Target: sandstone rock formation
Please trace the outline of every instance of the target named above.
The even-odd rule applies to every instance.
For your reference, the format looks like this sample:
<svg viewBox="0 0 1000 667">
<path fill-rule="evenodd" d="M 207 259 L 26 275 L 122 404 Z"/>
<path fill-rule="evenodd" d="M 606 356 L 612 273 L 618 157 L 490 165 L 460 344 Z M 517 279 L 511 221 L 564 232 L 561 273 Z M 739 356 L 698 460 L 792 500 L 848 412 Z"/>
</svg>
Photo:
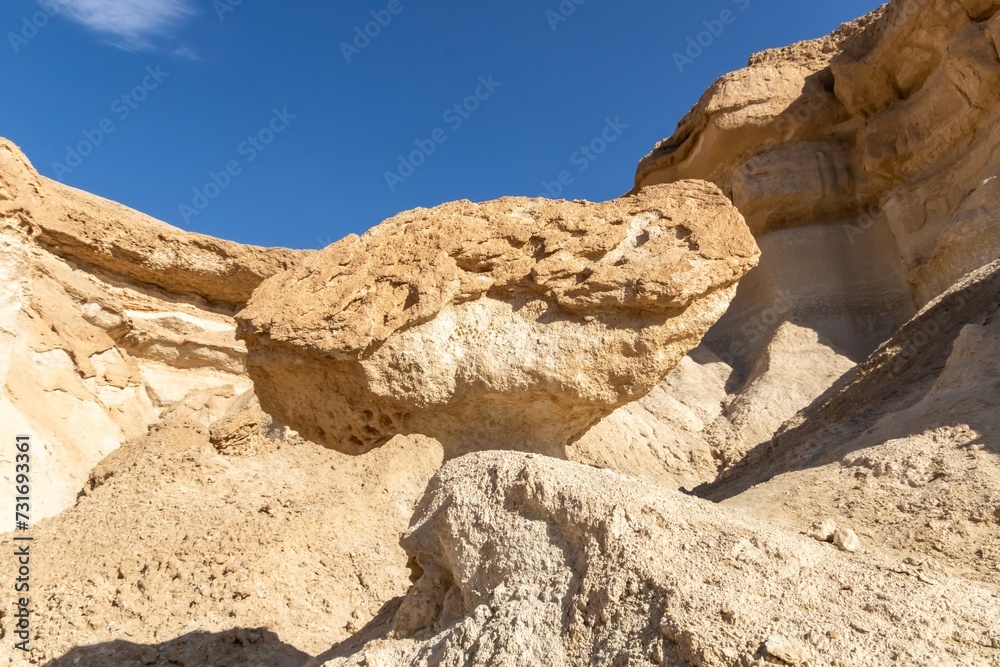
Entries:
<svg viewBox="0 0 1000 667">
<path fill-rule="evenodd" d="M 966 278 L 930 304 L 832 392 L 785 425 L 774 441 L 760 447 L 717 481 L 697 491 L 701 495 L 754 511 L 782 525 L 801 528 L 803 515 L 830 517 L 864 532 L 882 548 L 922 563 L 1000 586 L 1000 416 L 1000 316 L 1000 260 Z"/>
<path fill-rule="evenodd" d="M 745 216 L 762 251 L 761 264 L 743 279 L 731 309 L 705 337 L 698 359 L 712 359 L 695 392 L 678 393 L 667 384 L 596 426 L 570 453 L 572 459 L 609 466 L 673 488 L 709 480 L 756 445 L 769 441 L 777 426 L 826 390 L 832 378 L 864 359 L 922 306 L 967 273 L 1000 256 L 993 193 L 997 171 L 997 107 L 988 84 L 998 71 L 993 39 L 996 31 L 998 2 L 898 0 L 826 37 L 754 55 L 747 68 L 721 77 L 681 122 L 674 136 L 660 143 L 637 167 L 636 188 L 688 178 L 708 179 L 721 187 Z M 792 385 L 809 384 L 784 395 L 790 375 L 760 378 L 755 371 L 776 355 L 788 359 Z M 696 395 L 717 397 L 699 405 L 697 419 L 674 413 L 674 406 Z M 603 443 L 625 432 L 625 448 L 609 449 Z M 781 331 L 791 325 L 801 330 L 798 342 L 792 342 Z M 801 353 L 810 358 L 810 371 L 796 372 Z M 698 423 L 711 412 L 711 425 Z"/>
<path fill-rule="evenodd" d="M 853 362 L 812 329 L 789 320 L 779 327 L 746 377 L 703 345 L 691 353 L 651 394 L 612 413 L 569 448 L 569 460 L 610 468 L 647 482 L 671 488 L 692 488 L 713 480 L 757 446 L 767 442 L 784 423 L 827 391 L 840 377 L 855 367 Z"/>
<path fill-rule="evenodd" d="M 744 281 L 732 310 L 707 341 L 719 355 L 751 366 L 760 347 L 741 340 L 740 330 L 759 322 L 759 314 L 780 298 L 791 299 L 794 314 L 860 361 L 919 308 L 968 273 L 1000 255 L 993 206 L 1000 160 L 1000 62 L 997 55 L 1000 3 L 988 0 L 898 0 L 826 38 L 754 55 L 748 68 L 720 78 L 677 129 L 638 165 L 636 187 L 697 177 L 718 183 L 745 216 L 762 248 L 761 266 Z"/>
<path fill-rule="evenodd" d="M 359 237 L 349 237 L 264 283 L 238 317 L 251 354 L 247 364 L 264 408 L 311 440 L 348 452 L 364 453 L 400 433 L 423 433 L 441 440 L 450 455 L 469 450 L 500 447 L 558 454 L 600 418 L 651 390 L 702 337 L 726 309 L 739 279 L 756 263 L 757 250 L 740 216 L 715 187 L 697 181 L 647 189 L 635 196 L 601 204 L 509 198 L 483 204 L 461 202 L 403 213 Z"/>
<path fill-rule="evenodd" d="M 432 482 L 403 541 L 417 580 L 391 618 L 365 629 L 366 645 L 336 647 L 308 665 L 315 667 L 490 665 L 604 666 L 609 665 L 700 665 L 706 667 L 767 664 L 856 665 L 990 665 L 1000 644 L 1000 602 L 995 589 L 940 573 L 931 586 L 901 561 L 873 553 L 849 554 L 805 536 L 774 528 L 760 519 L 632 480 L 616 473 L 532 455 L 486 452 L 447 462 Z"/>
<path fill-rule="evenodd" d="M 305 253 L 249 247 L 183 232 L 121 206 L 41 177 L 15 145 L 0 139 L 0 367 L 0 427 L 5 443 L 19 433 L 33 434 L 40 465 L 35 480 L 34 519 L 50 516 L 72 505 L 91 468 L 129 438 L 141 435 L 167 411 L 183 410 L 207 426 L 253 386 L 244 372 L 245 346 L 236 340 L 233 312 L 265 277 L 284 269 Z M 0 449 L 0 501 L 12 506 L 13 449 Z"/>
<path fill-rule="evenodd" d="M 635 193 L 609 204 L 512 199 L 411 211 L 315 255 L 251 248 L 181 232 L 119 206 L 40 178 L 14 146 L 0 141 L 0 422 L 4 431 L 34 433 L 45 478 L 35 484 L 46 520 L 34 527 L 35 649 L 28 662 L 52 667 L 522 665 L 642 665 L 724 667 L 775 665 L 904 665 L 1000 667 L 1000 365 L 1000 249 L 996 213 L 999 0 L 897 0 L 824 39 L 758 54 L 745 70 L 721 78 L 669 139 L 640 164 Z M 0 666 L 25 664 L 8 650 L 10 609 L 0 606 Z M 509 452 L 464 452 L 482 448 L 532 449 L 571 460 Z M 313 445 L 285 426 L 286 422 L 341 453 Z M 11 590 L 11 569 L 0 568 L 0 590 Z M 740 212 L 764 253 L 756 270 L 754 245 Z M 251 352 L 235 337 L 237 318 Z"/>
<path fill-rule="evenodd" d="M 220 451 L 210 429 L 189 420 L 175 419 L 156 425 L 149 435 L 128 441 L 91 471 L 77 505 L 33 528 L 32 595 L 37 636 L 29 663 L 73 667 L 134 667 L 149 665 L 300 667 L 310 657 L 345 639 L 375 616 L 384 602 L 404 594 L 409 584 L 406 555 L 397 544 L 416 502 L 443 458 L 439 446 L 420 437 L 400 438 L 365 458 L 350 457 L 265 429 L 257 435 L 267 444 L 252 452 Z M 0 665 L 23 666 L 26 657 L 10 650 L 10 636 L 1 638 Z M 0 587 L 13 590 L 12 570 L 0 569 Z M 10 629 L 11 608 L 0 609 L 0 627 Z M 253 421 L 253 406 L 228 415 Z"/>
</svg>

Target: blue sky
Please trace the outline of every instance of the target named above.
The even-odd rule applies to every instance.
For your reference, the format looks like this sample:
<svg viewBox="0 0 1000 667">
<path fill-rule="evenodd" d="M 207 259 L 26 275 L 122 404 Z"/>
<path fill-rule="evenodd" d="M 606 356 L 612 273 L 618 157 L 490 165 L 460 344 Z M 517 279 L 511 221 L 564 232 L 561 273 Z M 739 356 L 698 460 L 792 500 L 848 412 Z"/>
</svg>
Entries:
<svg viewBox="0 0 1000 667">
<path fill-rule="evenodd" d="M 403 210 L 460 199 L 486 200 L 505 195 L 553 195 L 601 202 L 629 190 L 637 161 L 673 128 L 717 76 L 745 65 L 752 52 L 822 35 L 881 4 L 871 0 L 716 0 L 680 2 L 645 0 L 508 0 L 504 2 L 347 1 L 183 0 L 5 0 L 0 7 L 0 84 L 7 95 L 0 109 L 0 134 L 18 143 L 44 175 L 126 204 L 186 229 L 249 243 L 316 248 L 362 231 Z M 703 32 L 701 54 L 679 65 L 676 56 Z"/>
</svg>

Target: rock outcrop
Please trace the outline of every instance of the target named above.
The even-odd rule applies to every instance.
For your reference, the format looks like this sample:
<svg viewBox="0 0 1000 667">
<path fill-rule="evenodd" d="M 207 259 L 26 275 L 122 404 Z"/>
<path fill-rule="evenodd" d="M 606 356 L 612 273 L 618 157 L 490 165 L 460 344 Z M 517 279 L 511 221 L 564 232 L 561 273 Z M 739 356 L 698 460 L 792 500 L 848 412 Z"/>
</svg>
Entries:
<svg viewBox="0 0 1000 667">
<path fill-rule="evenodd" d="M 985 0 L 899 0 L 823 39 L 754 55 L 748 68 L 722 77 L 677 128 L 677 134 L 661 143 L 637 168 L 636 187 L 697 177 L 715 182 L 731 197 L 753 230 L 762 251 L 761 266 L 744 280 L 733 308 L 707 341 L 718 354 L 750 367 L 761 347 L 743 343 L 739 331 L 760 322 L 760 315 L 785 293 L 798 317 L 860 361 L 918 309 L 969 272 L 1000 256 L 994 201 L 1000 164 L 1000 61 L 997 54 L 1000 2 Z"/>
<path fill-rule="evenodd" d="M 930 586 L 917 569 L 873 552 L 849 553 L 806 536 L 780 530 L 753 516 L 632 480 L 616 473 L 532 455 L 488 452 L 469 455 L 448 463 L 433 479 L 402 542 L 410 556 L 415 583 L 392 617 L 363 630 L 367 644 L 337 646 L 308 665 L 312 667 L 544 665 L 554 667 L 625 665 L 700 665 L 704 667 L 767 664 L 868 666 L 894 663 L 920 665 L 994 665 L 996 647 L 1000 645 L 1000 605 L 993 589 L 941 573 Z"/>
<path fill-rule="evenodd" d="M 755 55 L 748 68 L 721 78 L 668 139 L 640 164 L 633 194 L 602 204 L 512 198 L 410 211 L 315 254 L 243 246 L 184 232 L 40 177 L 15 147 L 0 140 L 0 434 L 31 433 L 36 443 L 35 503 L 31 562 L 35 665 L 87 667 L 158 665 L 309 667 L 685 665 L 707 667 L 857 665 L 1000 666 L 1000 233 L 996 212 L 1000 163 L 1000 0 L 897 0 L 824 38 Z M 25 662 L 7 650 L 12 609 L 0 606 L 0 666 Z M 10 455 L 0 451 L 0 503 L 10 507 Z M 0 567 L 0 590 L 12 590 L 14 569 Z"/>
<path fill-rule="evenodd" d="M 972 274 L 930 304 L 826 396 L 788 422 L 773 440 L 759 447 L 717 481 L 696 491 L 703 496 L 754 511 L 783 526 L 800 526 L 803 514 L 833 518 L 864 532 L 884 550 L 1000 586 L 1000 365 L 996 352 L 1000 345 L 1000 260 Z"/>
<path fill-rule="evenodd" d="M 738 280 L 756 263 L 757 249 L 739 214 L 715 187 L 698 181 L 646 189 L 638 195 L 602 204 L 509 198 L 483 204 L 461 202 L 401 214 L 359 237 L 349 237 L 263 284 L 237 318 L 250 351 L 248 366 L 264 408 L 311 440 L 351 453 L 364 453 L 400 433 L 422 433 L 442 441 L 450 455 L 469 450 L 500 447 L 558 454 L 603 416 L 648 392 L 692 349 L 727 308 Z"/>
<path fill-rule="evenodd" d="M 706 336 L 701 349 L 675 372 L 699 377 L 697 390 L 677 391 L 679 376 L 604 420 L 570 451 L 571 459 L 606 465 L 672 488 L 710 481 L 754 447 L 767 442 L 784 419 L 805 408 L 853 363 L 861 362 L 924 304 L 969 272 L 1000 256 L 993 192 L 998 168 L 998 108 L 990 85 L 1000 65 L 993 50 L 999 2 L 899 0 L 823 38 L 753 55 L 747 68 L 721 77 L 677 127 L 637 168 L 636 188 L 688 178 L 708 179 L 721 187 L 745 216 L 762 251 L 761 264 L 743 279 L 731 309 Z M 788 372 L 759 374 L 777 360 Z M 608 449 L 611 440 L 624 446 Z"/>
<path fill-rule="evenodd" d="M 179 412 L 208 426 L 253 387 L 245 371 L 246 347 L 235 338 L 234 312 L 264 278 L 290 266 L 298 258 L 308 255 L 287 250 L 254 248 L 181 231 L 117 204 L 61 185 L 39 175 L 16 146 L 0 139 L 0 422 L 5 443 L 18 434 L 33 434 L 38 461 L 32 518 L 51 516 L 72 505 L 90 470 L 124 441 L 143 434 L 167 412 Z M 0 451 L 0 501 L 12 506 L 13 449 Z"/>
<path fill-rule="evenodd" d="M 767 442 L 784 423 L 827 391 L 837 380 L 856 366 L 851 360 L 812 329 L 790 320 L 779 327 L 747 376 L 741 374 L 703 345 L 686 357 L 670 375 L 647 396 L 612 413 L 568 449 L 569 460 L 610 468 L 647 482 L 675 489 L 690 489 L 712 481 L 756 447 Z"/>
<path fill-rule="evenodd" d="M 9 141 L 0 139 L 0 214 L 8 226 L 16 225 L 38 245 L 66 260 L 100 273 L 136 284 L 156 287 L 168 293 L 232 309 L 243 305 L 263 280 L 292 266 L 309 252 L 248 246 L 199 234 L 185 232 L 126 207 L 40 176 L 20 150 Z"/>
<path fill-rule="evenodd" d="M 33 527 L 32 576 L 33 626 L 38 629 L 30 664 L 75 667 L 119 667 L 151 665 L 298 667 L 336 641 L 343 641 L 376 616 L 384 602 L 404 594 L 410 584 L 406 553 L 397 544 L 418 499 L 442 460 L 441 448 L 423 438 L 400 438 L 366 457 L 351 457 L 256 427 L 260 444 L 252 451 L 221 448 L 215 430 L 184 419 L 169 419 L 114 451 L 85 478 L 80 499 L 73 507 Z M 7 635 L 0 650 L 0 666 L 28 664 Z M 252 405 L 228 415 L 244 424 L 258 418 Z M 14 570 L 0 570 L 0 586 L 12 591 Z M 13 608 L 0 608 L 0 627 L 10 630 Z"/>
</svg>

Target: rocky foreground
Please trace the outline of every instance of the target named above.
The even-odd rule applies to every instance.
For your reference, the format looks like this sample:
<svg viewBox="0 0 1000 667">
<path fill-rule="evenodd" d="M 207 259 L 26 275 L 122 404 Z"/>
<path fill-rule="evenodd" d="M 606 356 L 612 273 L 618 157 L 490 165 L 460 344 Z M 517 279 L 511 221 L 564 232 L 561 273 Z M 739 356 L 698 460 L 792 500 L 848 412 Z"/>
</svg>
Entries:
<svg viewBox="0 0 1000 667">
<path fill-rule="evenodd" d="M 719 79 L 667 140 L 640 162 L 632 194 L 601 204 L 511 198 L 407 212 L 318 253 L 249 247 L 188 233 L 41 177 L 15 145 L 0 140 L 0 437 L 32 433 L 38 461 L 33 558 L 33 651 L 14 653 L 10 608 L 0 608 L 0 665 L 370 667 L 415 665 L 494 666 L 1000 665 L 1000 228 L 997 223 L 1000 128 L 1000 3 L 993 0 L 898 0 L 824 38 L 754 55 L 748 67 Z M 10 504 L 12 454 L 0 452 L 1 501 Z M 0 568 L 0 589 L 11 590 L 10 573 Z"/>
</svg>

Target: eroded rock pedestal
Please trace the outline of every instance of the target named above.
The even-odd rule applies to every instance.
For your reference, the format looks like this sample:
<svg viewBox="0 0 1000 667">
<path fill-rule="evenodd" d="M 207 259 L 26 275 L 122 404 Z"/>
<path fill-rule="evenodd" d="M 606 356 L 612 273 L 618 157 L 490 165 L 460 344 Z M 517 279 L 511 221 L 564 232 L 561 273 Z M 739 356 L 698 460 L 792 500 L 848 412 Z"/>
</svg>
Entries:
<svg viewBox="0 0 1000 667">
<path fill-rule="evenodd" d="M 351 453 L 364 453 L 400 433 L 420 433 L 440 439 L 450 453 L 497 447 L 562 454 L 563 447 L 616 408 L 647 393 L 672 369 L 727 309 L 738 280 L 756 263 L 757 249 L 740 215 L 715 187 L 700 181 L 648 188 L 636 196 L 600 204 L 509 198 L 482 204 L 460 202 L 403 213 L 359 237 L 349 237 L 262 285 L 238 319 L 250 352 L 248 366 L 264 408 L 311 440 Z"/>
</svg>

